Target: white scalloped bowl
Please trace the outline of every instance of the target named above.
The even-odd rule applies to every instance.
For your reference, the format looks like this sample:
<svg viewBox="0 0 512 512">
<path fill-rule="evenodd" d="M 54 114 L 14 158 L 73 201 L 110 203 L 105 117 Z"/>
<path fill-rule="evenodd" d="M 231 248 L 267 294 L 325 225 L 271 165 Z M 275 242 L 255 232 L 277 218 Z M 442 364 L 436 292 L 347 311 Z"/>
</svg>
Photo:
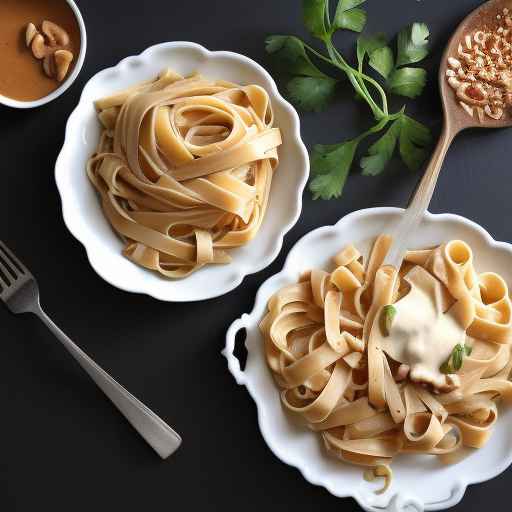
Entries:
<svg viewBox="0 0 512 512">
<path fill-rule="evenodd" d="M 195 43 L 185 42 L 169 42 L 150 47 L 141 54 L 124 59 L 117 66 L 100 71 L 85 86 L 79 103 L 68 120 L 64 144 L 56 163 L 55 176 L 62 203 L 64 221 L 69 230 L 85 247 L 91 265 L 98 274 L 112 285 L 129 292 L 144 293 L 165 301 L 195 301 L 219 296 L 237 287 L 246 275 L 262 270 L 276 258 L 281 248 L 284 236 L 296 222 L 300 214 L 302 202 L 302 194 L 309 172 L 309 161 L 306 149 L 300 138 L 299 118 L 292 106 L 281 97 L 272 78 L 259 64 L 244 56 L 230 52 L 212 52 Z M 228 265 L 208 266 L 182 280 L 172 281 L 136 265 L 121 255 L 123 244 L 111 227 L 103 214 L 98 196 L 88 180 L 85 170 L 87 159 L 96 150 L 100 129 L 93 103 L 98 98 L 155 76 L 167 66 L 184 75 L 197 71 L 209 78 L 223 79 L 243 84 L 253 83 L 264 87 L 269 94 L 274 109 L 276 125 L 282 129 L 283 145 L 278 149 L 280 162 L 272 184 L 269 207 L 258 235 L 246 246 L 229 251 L 234 260 Z"/>
<path fill-rule="evenodd" d="M 367 511 L 415 512 L 444 509 L 454 505 L 461 500 L 468 485 L 491 479 L 506 469 L 512 463 L 512 408 L 500 407 L 500 416 L 490 440 L 484 448 L 472 451 L 471 455 L 456 465 L 444 466 L 433 457 L 401 455 L 393 462 L 394 479 L 387 492 L 379 496 L 373 493 L 378 486 L 363 479 L 361 468 L 341 462 L 327 456 L 317 434 L 294 424 L 292 417 L 283 410 L 278 393 L 265 361 L 258 324 L 265 312 L 267 303 L 272 294 L 282 287 L 295 282 L 302 271 L 312 268 L 328 268 L 331 257 L 345 245 L 352 242 L 366 255 L 377 234 L 391 231 L 404 210 L 395 208 L 373 208 L 355 212 L 344 217 L 335 225 L 316 229 L 299 240 L 289 254 L 282 271 L 267 280 L 258 291 L 253 311 L 236 320 L 229 329 L 223 354 L 227 359 L 229 369 L 239 385 L 245 385 L 257 405 L 260 430 L 269 447 L 280 460 L 299 469 L 307 481 L 323 486 L 332 494 L 339 497 L 351 496 Z M 460 216 L 449 214 L 434 215 L 427 213 L 411 240 L 410 248 L 422 248 L 432 246 L 454 238 L 465 240 L 474 250 L 476 267 L 479 272 L 492 270 L 501 274 L 508 283 L 512 283 L 512 245 L 496 241 L 480 226 Z M 236 333 L 244 328 L 247 334 L 245 343 L 248 354 L 245 370 L 241 371 L 239 361 L 233 354 Z"/>
</svg>

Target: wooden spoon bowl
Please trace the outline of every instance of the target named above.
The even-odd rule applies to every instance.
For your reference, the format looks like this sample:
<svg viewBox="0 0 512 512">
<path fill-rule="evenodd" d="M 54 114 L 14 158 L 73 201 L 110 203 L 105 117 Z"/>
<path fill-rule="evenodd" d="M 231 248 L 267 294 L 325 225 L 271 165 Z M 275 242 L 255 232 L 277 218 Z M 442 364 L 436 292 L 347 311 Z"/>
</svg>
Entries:
<svg viewBox="0 0 512 512">
<path fill-rule="evenodd" d="M 429 205 L 447 151 L 455 136 L 464 129 L 476 127 L 481 128 L 502 128 L 512 126 L 512 109 L 505 107 L 503 115 L 498 121 L 485 114 L 481 123 L 477 115 L 470 116 L 461 105 L 454 89 L 449 85 L 446 73 L 448 66 L 448 57 L 458 58 L 458 48 L 460 43 L 464 43 L 466 34 L 472 36 L 477 30 L 492 29 L 498 25 L 497 14 L 503 14 L 503 8 L 508 8 L 512 15 L 512 0 L 490 0 L 482 5 L 467 16 L 458 27 L 449 41 L 443 55 L 439 71 L 439 83 L 444 115 L 444 127 L 438 143 L 422 178 L 398 226 L 393 234 L 393 243 L 383 263 L 399 269 L 406 251 L 410 234 L 418 227 Z"/>
<path fill-rule="evenodd" d="M 497 26 L 496 14 L 501 14 L 504 8 L 508 8 L 512 14 L 512 0 L 490 0 L 471 12 L 460 24 L 450 39 L 443 54 L 439 71 L 439 83 L 445 122 L 453 136 L 463 129 L 472 127 L 485 128 L 500 128 L 512 126 L 512 116 L 510 111 L 505 110 L 502 118 L 498 120 L 485 116 L 483 122 L 479 122 L 477 115 L 472 118 L 461 106 L 455 92 L 448 83 L 446 73 L 448 66 L 448 57 L 458 58 L 458 49 L 459 43 L 464 42 L 465 35 L 473 35 L 476 31 L 484 28 L 492 29 Z"/>
</svg>

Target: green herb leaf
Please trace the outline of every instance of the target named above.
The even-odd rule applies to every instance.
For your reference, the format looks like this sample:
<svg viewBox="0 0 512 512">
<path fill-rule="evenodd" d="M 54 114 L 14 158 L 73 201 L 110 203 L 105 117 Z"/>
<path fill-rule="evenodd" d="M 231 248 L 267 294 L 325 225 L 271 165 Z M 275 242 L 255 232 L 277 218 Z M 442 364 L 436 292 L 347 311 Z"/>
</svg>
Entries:
<svg viewBox="0 0 512 512">
<path fill-rule="evenodd" d="M 452 352 L 452 356 L 451 356 L 453 368 L 456 371 L 460 370 L 462 366 L 463 362 L 464 348 L 462 345 L 458 344 L 454 348 Z"/>
<path fill-rule="evenodd" d="M 331 78 L 319 69 L 311 59 L 314 55 L 335 68 L 338 73 L 344 73 L 348 78 L 359 100 L 364 101 L 377 121 L 376 125 L 351 140 L 329 146 L 317 145 L 311 153 L 312 177 L 310 188 L 315 198 L 329 199 L 340 196 L 355 156 L 360 141 L 368 136 L 384 131 L 361 160 L 363 174 L 374 175 L 382 172 L 392 157 L 398 143 L 401 157 L 412 170 L 418 168 L 425 158 L 427 145 L 430 141 L 430 133 L 427 128 L 405 115 L 403 110 L 393 113 L 389 112 L 389 103 L 386 93 L 378 83 L 365 73 L 364 64 L 368 54 L 370 66 L 386 79 L 387 89 L 393 93 L 413 98 L 421 93 L 426 83 L 425 70 L 402 66 L 420 61 L 428 52 L 428 28 L 424 24 L 416 23 L 403 30 L 398 37 L 396 59 L 388 45 L 384 35 L 359 36 L 357 40 L 357 68 L 350 65 L 334 46 L 332 36 L 335 31 L 342 28 L 361 32 L 366 22 L 366 11 L 360 7 L 366 0 L 338 0 L 332 23 L 329 11 L 329 0 L 301 0 L 304 24 L 312 35 L 322 40 L 327 50 L 327 54 L 320 54 L 296 37 L 279 35 L 269 37 L 266 42 L 266 50 L 279 62 L 279 69 L 288 76 L 288 94 L 294 103 L 306 110 L 322 110 L 333 96 L 339 77 Z"/>
<path fill-rule="evenodd" d="M 385 305 L 382 311 L 382 325 L 385 336 L 389 336 L 391 329 L 392 324 L 397 312 L 396 308 L 392 305 Z"/>
<path fill-rule="evenodd" d="M 383 47 L 376 49 L 370 53 L 369 65 L 374 69 L 382 76 L 387 79 L 391 72 L 394 68 L 394 58 L 392 50 L 387 46 L 383 46 Z"/>
<path fill-rule="evenodd" d="M 359 8 L 355 8 L 348 10 L 343 11 L 339 12 L 339 7 L 342 2 L 340 1 L 334 20 L 332 28 L 332 32 L 339 29 L 345 29 L 350 30 L 356 32 L 361 32 L 364 28 L 366 24 L 367 18 L 365 10 Z"/>
<path fill-rule="evenodd" d="M 325 77 L 326 75 L 317 68 L 311 61 L 306 52 L 303 42 L 299 38 L 292 36 L 274 35 L 268 37 L 265 42 L 266 44 L 266 51 L 276 59 L 282 72 L 294 75 L 299 75 L 315 77 Z"/>
<path fill-rule="evenodd" d="M 459 370 L 460 370 L 463 364 L 463 359 L 466 351 L 464 346 L 458 343 L 453 349 L 451 354 L 447 361 L 441 365 L 440 370 L 441 372 L 446 374 L 450 373 L 454 373 Z"/>
<path fill-rule="evenodd" d="M 472 347 L 468 345 L 465 344 L 464 347 L 465 352 L 466 356 L 470 356 L 472 352 Z"/>
<path fill-rule="evenodd" d="M 364 175 L 374 176 L 380 174 L 384 169 L 391 158 L 394 152 L 401 127 L 401 119 L 396 119 L 391 125 L 384 135 L 380 138 L 372 145 L 368 148 L 368 155 L 362 158 L 359 165 L 363 168 L 362 173 Z"/>
<path fill-rule="evenodd" d="M 327 36 L 327 31 L 325 23 L 326 17 L 326 0 L 302 0 L 303 18 L 304 24 L 310 33 L 317 38 L 324 40 Z"/>
<path fill-rule="evenodd" d="M 366 23 L 367 17 L 366 12 L 362 9 L 357 7 L 366 1 L 364 0 L 339 0 L 336 10 L 331 31 L 332 32 L 339 29 L 346 29 L 358 32 L 362 31 Z"/>
<path fill-rule="evenodd" d="M 313 150 L 311 157 L 311 162 L 312 170 L 315 175 L 310 183 L 309 187 L 313 194 L 314 199 L 330 199 L 341 195 L 345 182 L 352 164 L 359 141 L 358 139 L 354 139 L 339 144 L 329 145 L 316 145 Z"/>
<path fill-rule="evenodd" d="M 446 374 L 450 374 L 454 373 L 454 372 L 451 366 L 448 361 L 446 361 L 439 368 L 441 373 Z"/>
<path fill-rule="evenodd" d="M 430 131 L 427 127 L 415 120 L 404 114 L 400 117 L 400 124 L 399 147 L 401 157 L 408 167 L 412 170 L 418 170 L 423 163 L 427 155 L 426 147 L 431 143 L 431 135 Z"/>
<path fill-rule="evenodd" d="M 373 53 L 376 50 L 385 46 L 386 44 L 386 37 L 383 33 L 370 36 L 360 35 L 357 40 L 357 54 L 358 64 L 361 66 L 364 60 L 365 55 Z"/>
<path fill-rule="evenodd" d="M 388 88 L 393 94 L 414 98 L 419 96 L 422 92 L 426 83 L 427 72 L 421 68 L 404 67 L 404 68 L 397 69 L 391 73 L 387 82 Z"/>
<path fill-rule="evenodd" d="M 366 2 L 366 0 L 339 0 L 336 11 L 336 15 L 339 12 L 344 12 L 348 10 L 352 9 Z"/>
<path fill-rule="evenodd" d="M 332 98 L 337 80 L 330 78 L 317 68 L 311 61 L 301 40 L 292 36 L 273 35 L 266 39 L 266 49 L 277 61 L 282 72 L 292 75 L 300 75 L 291 79 L 286 86 L 291 100 L 302 109 L 318 111 L 322 110 Z"/>
<path fill-rule="evenodd" d="M 337 81 L 329 77 L 305 77 L 296 77 L 289 81 L 287 85 L 289 96 L 293 103 L 302 109 L 308 111 L 320 111 L 324 109 L 332 98 L 334 94 Z"/>
<path fill-rule="evenodd" d="M 398 36 L 397 49 L 397 66 L 401 66 L 419 62 L 425 58 L 428 54 L 428 44 L 429 30 L 426 24 L 422 23 L 414 23 L 411 25 L 401 30 Z"/>
</svg>

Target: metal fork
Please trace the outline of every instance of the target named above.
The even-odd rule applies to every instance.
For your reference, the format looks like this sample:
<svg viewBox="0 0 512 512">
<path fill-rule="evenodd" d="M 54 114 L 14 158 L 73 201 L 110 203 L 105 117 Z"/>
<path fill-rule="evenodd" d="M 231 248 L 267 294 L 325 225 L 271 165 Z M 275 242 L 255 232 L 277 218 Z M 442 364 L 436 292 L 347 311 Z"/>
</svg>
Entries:
<svg viewBox="0 0 512 512">
<path fill-rule="evenodd" d="M 39 317 L 42 321 L 55 335 L 73 357 L 138 432 L 160 456 L 164 459 L 173 453 L 181 444 L 181 437 L 158 416 L 123 387 L 68 338 L 53 322 L 41 308 L 39 296 L 39 288 L 36 280 L 30 272 L 4 243 L 0 241 L 0 298 L 13 314 L 26 313 L 32 313 Z"/>
</svg>

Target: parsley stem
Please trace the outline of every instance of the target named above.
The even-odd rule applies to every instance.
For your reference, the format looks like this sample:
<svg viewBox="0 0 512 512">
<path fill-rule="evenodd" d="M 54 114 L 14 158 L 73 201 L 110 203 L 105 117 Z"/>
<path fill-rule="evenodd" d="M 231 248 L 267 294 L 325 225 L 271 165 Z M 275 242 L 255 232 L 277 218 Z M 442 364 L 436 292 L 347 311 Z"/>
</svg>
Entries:
<svg viewBox="0 0 512 512">
<path fill-rule="evenodd" d="M 332 64 L 333 65 L 344 71 L 356 91 L 369 105 L 376 119 L 381 119 L 385 114 L 375 102 L 369 93 L 362 88 L 356 76 L 359 72 L 346 63 L 346 62 L 336 49 L 329 38 L 325 42 Z"/>
<path fill-rule="evenodd" d="M 302 42 L 305 48 L 313 54 L 318 58 L 322 60 L 331 65 L 339 68 L 339 66 L 338 66 L 332 62 L 332 60 L 316 50 L 315 49 L 304 42 Z M 345 71 L 344 68 L 343 71 Z"/>
<path fill-rule="evenodd" d="M 373 84 L 380 94 L 381 96 L 383 109 L 385 114 L 388 115 L 387 97 L 385 93 L 380 84 L 366 75 L 363 71 L 364 58 L 359 61 L 358 66 L 358 71 L 361 77 L 366 77 Z M 364 83 L 363 79 L 362 87 L 370 94 Z"/>
<path fill-rule="evenodd" d="M 324 23 L 328 26 L 325 28 L 327 28 L 326 32 L 330 32 L 331 30 L 330 11 L 329 0 L 326 0 L 325 4 L 324 19 L 325 17 Z"/>
<path fill-rule="evenodd" d="M 378 109 L 380 116 L 376 116 L 378 120 L 383 115 L 388 115 L 387 97 L 385 92 L 378 82 L 369 76 L 364 73 L 360 70 L 351 67 L 344 59 L 338 51 L 331 42 L 330 42 L 340 62 L 344 64 L 348 68 L 356 75 L 361 88 L 364 90 L 367 96 L 373 103 L 376 107 L 376 104 L 364 83 L 365 80 L 372 84 L 380 94 L 382 102 L 382 109 Z"/>
<path fill-rule="evenodd" d="M 360 141 L 368 136 L 378 132 L 382 130 L 387 124 L 393 116 L 385 116 L 385 117 L 381 119 L 378 123 L 361 134 L 357 137 L 357 140 Z"/>
<path fill-rule="evenodd" d="M 348 77 L 355 90 L 366 100 L 376 118 L 380 119 L 388 115 L 387 98 L 385 92 L 379 84 L 369 76 L 358 70 L 350 66 L 337 51 L 330 40 L 326 40 L 325 43 L 331 58 L 325 56 L 306 43 L 303 43 L 305 48 L 318 58 L 331 65 L 343 71 Z M 383 105 L 383 110 L 375 103 L 364 83 L 364 79 L 369 82 L 377 89 L 381 96 Z M 333 49 L 335 53 L 332 52 L 331 48 Z"/>
<path fill-rule="evenodd" d="M 382 103 L 382 109 L 385 115 L 388 115 L 388 111 L 387 98 L 386 94 L 384 90 L 378 82 L 369 76 L 361 72 L 359 74 L 363 80 L 365 80 L 372 84 L 379 93 L 381 97 Z M 365 90 L 367 90 L 366 88 L 365 86 Z"/>
</svg>

